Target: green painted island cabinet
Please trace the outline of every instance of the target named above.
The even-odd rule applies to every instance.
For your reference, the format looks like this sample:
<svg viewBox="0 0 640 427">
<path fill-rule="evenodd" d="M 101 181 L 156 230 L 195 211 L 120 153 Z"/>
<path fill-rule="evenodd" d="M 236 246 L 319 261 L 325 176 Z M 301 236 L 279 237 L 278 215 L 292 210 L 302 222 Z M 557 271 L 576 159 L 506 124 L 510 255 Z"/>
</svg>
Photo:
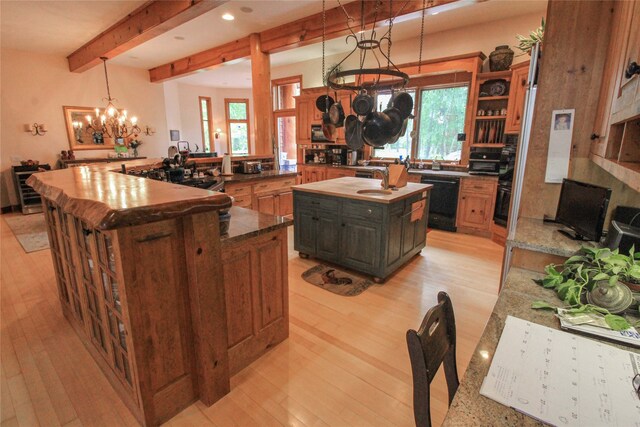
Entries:
<svg viewBox="0 0 640 427">
<path fill-rule="evenodd" d="M 425 247 L 427 230 L 429 193 L 430 185 L 417 184 L 385 194 L 369 196 L 360 195 L 357 191 L 368 191 L 360 187 L 379 188 L 378 180 L 349 177 L 297 186 L 293 188 L 295 233 L 294 238 L 294 248 L 304 258 L 311 256 L 372 276 L 376 282 L 382 282 Z M 356 188 L 351 185 L 326 185 L 334 181 L 348 181 L 361 180 Z"/>
</svg>

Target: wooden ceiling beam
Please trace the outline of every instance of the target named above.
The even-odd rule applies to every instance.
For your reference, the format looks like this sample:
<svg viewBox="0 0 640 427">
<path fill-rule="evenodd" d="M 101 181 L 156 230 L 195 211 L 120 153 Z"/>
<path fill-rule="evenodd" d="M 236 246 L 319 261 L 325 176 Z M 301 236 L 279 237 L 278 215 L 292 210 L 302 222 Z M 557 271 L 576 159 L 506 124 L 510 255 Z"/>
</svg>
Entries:
<svg viewBox="0 0 640 427">
<path fill-rule="evenodd" d="M 71 72 L 83 72 L 101 63 L 100 57 L 112 58 L 170 30 L 227 2 L 229 0 L 153 0 L 146 3 L 129 14 L 124 18 L 68 56 L 69 68 Z"/>
<path fill-rule="evenodd" d="M 168 79 L 182 76 L 214 67 L 233 60 L 249 57 L 249 37 L 223 45 L 150 69 L 149 73 L 151 82 L 161 82 Z M 322 41 L 322 12 L 315 14 L 259 33 L 263 53 L 274 53 Z M 354 1 L 344 5 L 344 9 L 340 6 L 326 10 L 326 27 L 325 34 L 327 40 L 347 35 L 350 31 L 347 22 L 345 11 L 352 18 L 351 25 L 353 31 L 357 33 L 363 16 L 365 21 L 365 25 L 369 30 L 374 22 L 382 22 L 389 17 L 389 2 L 366 1 L 362 10 L 360 1 Z M 422 10 L 423 6 L 423 0 L 398 1 L 392 2 L 392 15 L 406 17 Z M 427 0 L 427 9 L 453 3 L 458 0 Z M 376 9 L 378 2 L 380 6 Z"/>
</svg>

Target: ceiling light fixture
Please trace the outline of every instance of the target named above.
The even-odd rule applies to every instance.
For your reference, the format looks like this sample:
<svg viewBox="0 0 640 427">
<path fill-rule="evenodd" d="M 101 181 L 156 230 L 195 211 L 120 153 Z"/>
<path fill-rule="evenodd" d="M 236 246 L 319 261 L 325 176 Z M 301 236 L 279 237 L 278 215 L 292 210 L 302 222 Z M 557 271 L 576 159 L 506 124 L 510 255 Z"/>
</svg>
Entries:
<svg viewBox="0 0 640 427">
<path fill-rule="evenodd" d="M 95 110 L 95 117 L 88 115 L 86 116 L 87 124 L 87 130 L 94 134 L 100 134 L 100 140 L 104 134 L 111 138 L 126 138 L 140 134 L 141 130 L 137 123 L 137 117 L 133 117 L 129 118 L 126 110 L 119 111 L 112 102 L 117 100 L 111 97 L 110 92 L 106 62 L 108 58 L 101 57 L 104 67 L 105 77 L 107 92 L 107 98 L 102 99 L 107 101 L 107 105 L 102 112 L 97 107 Z"/>
<path fill-rule="evenodd" d="M 232 14 L 228 13 L 226 13 L 222 15 L 222 19 L 226 20 L 227 21 L 233 21 L 235 18 Z"/>
</svg>

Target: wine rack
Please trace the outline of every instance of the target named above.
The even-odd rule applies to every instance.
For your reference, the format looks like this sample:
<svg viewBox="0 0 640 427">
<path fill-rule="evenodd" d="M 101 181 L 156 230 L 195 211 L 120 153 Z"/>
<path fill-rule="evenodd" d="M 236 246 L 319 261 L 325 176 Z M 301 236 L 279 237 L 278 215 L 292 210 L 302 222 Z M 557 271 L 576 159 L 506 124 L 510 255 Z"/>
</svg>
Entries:
<svg viewBox="0 0 640 427">
<path fill-rule="evenodd" d="M 50 170 L 50 166 L 47 164 L 36 166 L 16 166 L 12 167 L 13 176 L 15 185 L 16 193 L 20 203 L 22 214 L 28 214 L 42 212 L 42 204 L 40 195 L 29 186 L 25 182 L 32 174 L 37 173 L 39 169 Z"/>
</svg>

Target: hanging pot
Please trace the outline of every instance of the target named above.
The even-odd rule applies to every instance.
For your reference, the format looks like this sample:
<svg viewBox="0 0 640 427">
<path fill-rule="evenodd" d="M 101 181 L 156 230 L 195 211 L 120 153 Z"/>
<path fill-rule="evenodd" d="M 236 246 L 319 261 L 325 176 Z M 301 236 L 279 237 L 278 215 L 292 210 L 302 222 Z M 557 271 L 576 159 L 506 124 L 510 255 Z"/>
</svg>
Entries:
<svg viewBox="0 0 640 427">
<path fill-rule="evenodd" d="M 327 140 L 335 141 L 337 136 L 337 130 L 335 125 L 330 121 L 330 113 L 326 112 L 322 114 L 322 128 L 323 134 Z"/>
<path fill-rule="evenodd" d="M 408 125 L 409 118 L 405 118 L 403 121 L 402 127 L 400 132 L 399 134 L 399 138 L 402 137 L 404 137 L 406 134 L 407 129 Z"/>
<path fill-rule="evenodd" d="M 316 106 L 319 111 L 324 112 L 322 113 L 327 112 L 330 107 L 335 103 L 334 99 L 331 96 L 327 95 L 320 95 L 316 100 Z"/>
<path fill-rule="evenodd" d="M 366 91 L 361 91 L 354 99 L 352 103 L 352 108 L 355 113 L 361 116 L 365 116 L 373 111 L 375 102 L 372 96 L 368 95 Z"/>
<path fill-rule="evenodd" d="M 364 145 L 364 141 L 362 137 L 362 122 L 354 115 L 348 115 L 345 120 L 345 137 L 346 143 L 349 148 L 353 150 L 361 149 Z"/>
<path fill-rule="evenodd" d="M 393 99 L 393 107 L 398 109 L 400 111 L 403 120 L 412 115 L 414 104 L 413 99 L 409 93 L 405 92 L 398 92 Z"/>
<path fill-rule="evenodd" d="M 404 118 L 401 113 L 397 108 L 392 107 L 385 110 L 384 109 L 383 113 L 390 117 L 392 123 L 391 134 L 392 135 L 399 137 L 403 124 Z M 394 139 L 397 141 L 397 138 Z"/>
<path fill-rule="evenodd" d="M 377 148 L 383 147 L 394 136 L 391 132 L 393 127 L 393 123 L 389 116 L 381 112 L 372 112 L 367 115 L 363 124 L 363 129 L 362 131 L 364 140 L 367 144 Z"/>
<path fill-rule="evenodd" d="M 342 106 L 340 100 L 332 105 L 329 110 L 329 114 L 331 123 L 337 127 L 341 127 L 344 125 L 345 117 L 344 110 Z"/>
</svg>

